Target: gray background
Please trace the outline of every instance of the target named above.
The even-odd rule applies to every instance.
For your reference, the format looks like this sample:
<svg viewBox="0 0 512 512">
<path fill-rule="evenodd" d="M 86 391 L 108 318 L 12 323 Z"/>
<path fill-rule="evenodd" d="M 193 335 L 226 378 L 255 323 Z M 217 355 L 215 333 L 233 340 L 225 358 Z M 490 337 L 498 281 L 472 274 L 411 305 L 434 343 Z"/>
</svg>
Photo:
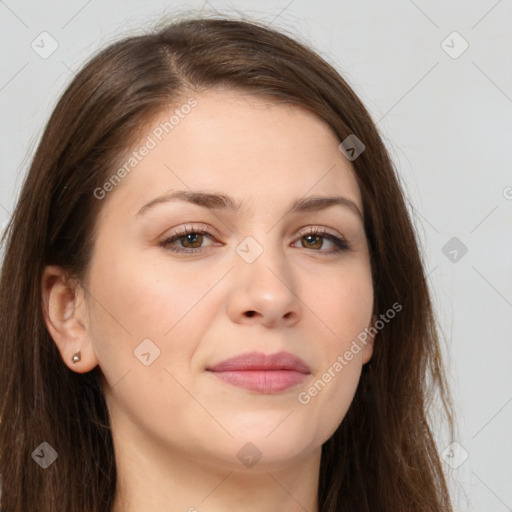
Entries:
<svg viewBox="0 0 512 512">
<path fill-rule="evenodd" d="M 140 30 L 162 15 L 168 16 L 187 8 L 232 13 L 236 11 L 293 32 L 339 69 L 372 113 L 396 164 L 421 240 L 424 257 L 446 344 L 447 367 L 457 406 L 459 429 L 456 440 L 448 439 L 441 426 L 436 434 L 458 511 L 500 512 L 512 509 L 512 324 L 512 177 L 510 159 L 512 140 L 512 0 L 451 1 L 402 0 L 345 2 L 300 0 L 260 1 L 257 9 L 250 1 L 224 2 L 128 1 L 70 0 L 54 1 L 0 0 L 1 78 L 0 225 L 4 225 L 13 207 L 28 163 L 56 99 L 87 57 L 114 39 Z M 59 46 L 50 56 L 51 44 Z"/>
</svg>

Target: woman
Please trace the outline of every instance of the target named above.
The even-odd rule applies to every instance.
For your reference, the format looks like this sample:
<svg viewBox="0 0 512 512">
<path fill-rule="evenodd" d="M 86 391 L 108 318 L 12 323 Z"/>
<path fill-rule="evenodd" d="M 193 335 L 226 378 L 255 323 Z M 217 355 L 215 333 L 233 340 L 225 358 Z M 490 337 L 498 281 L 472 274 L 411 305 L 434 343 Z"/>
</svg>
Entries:
<svg viewBox="0 0 512 512">
<path fill-rule="evenodd" d="M 197 18 L 175 22 L 152 34 L 124 39 L 99 52 L 77 75 L 56 106 L 35 155 L 8 230 L 1 282 L 1 385 L 0 462 L 3 486 L 1 511 L 161 511 L 165 510 L 452 511 L 449 495 L 428 417 L 430 398 L 438 391 L 451 429 L 452 421 L 435 320 L 415 234 L 394 169 L 369 114 L 342 77 L 315 53 L 288 36 L 258 24 L 238 20 Z"/>
</svg>

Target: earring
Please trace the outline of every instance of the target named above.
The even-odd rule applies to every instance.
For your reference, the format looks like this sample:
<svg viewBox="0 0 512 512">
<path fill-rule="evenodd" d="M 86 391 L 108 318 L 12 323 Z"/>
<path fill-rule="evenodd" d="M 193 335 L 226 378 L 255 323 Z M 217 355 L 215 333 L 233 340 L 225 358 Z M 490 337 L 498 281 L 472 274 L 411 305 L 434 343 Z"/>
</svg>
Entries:
<svg viewBox="0 0 512 512">
<path fill-rule="evenodd" d="M 81 360 L 81 354 L 79 350 L 78 352 L 73 355 L 72 359 L 73 365 Z"/>
</svg>

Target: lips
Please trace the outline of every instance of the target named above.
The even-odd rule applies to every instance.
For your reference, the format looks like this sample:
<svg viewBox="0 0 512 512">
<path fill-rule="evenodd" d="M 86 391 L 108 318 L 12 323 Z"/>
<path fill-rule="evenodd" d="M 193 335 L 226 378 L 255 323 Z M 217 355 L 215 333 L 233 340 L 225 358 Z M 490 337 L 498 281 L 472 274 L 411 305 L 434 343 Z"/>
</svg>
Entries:
<svg viewBox="0 0 512 512">
<path fill-rule="evenodd" d="M 310 372 L 308 365 L 300 358 L 288 352 L 281 352 L 269 355 L 258 352 L 250 352 L 230 358 L 205 369 L 225 382 L 261 393 L 272 393 L 285 390 L 300 384 Z"/>
</svg>

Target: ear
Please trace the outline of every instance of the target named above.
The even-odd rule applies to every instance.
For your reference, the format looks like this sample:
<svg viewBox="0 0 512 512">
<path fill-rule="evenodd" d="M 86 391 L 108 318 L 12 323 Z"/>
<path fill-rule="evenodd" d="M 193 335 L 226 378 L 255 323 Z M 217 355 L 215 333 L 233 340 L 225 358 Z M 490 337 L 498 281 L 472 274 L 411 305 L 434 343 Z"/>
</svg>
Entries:
<svg viewBox="0 0 512 512">
<path fill-rule="evenodd" d="M 373 352 L 376 333 L 374 335 L 370 332 L 367 337 L 362 352 L 363 365 L 367 363 L 371 359 Z M 368 326 L 368 330 L 372 326 L 374 326 L 377 320 L 377 316 L 372 314 L 372 319 L 370 324 Z"/>
<path fill-rule="evenodd" d="M 58 349 L 65 364 L 72 370 L 78 373 L 85 373 L 96 367 L 98 362 L 87 328 L 88 320 L 84 290 L 76 281 L 69 279 L 68 274 L 63 268 L 54 265 L 45 267 L 42 279 L 42 292 L 43 312 L 47 328 Z M 81 360 L 73 364 L 73 355 L 80 350 Z"/>
</svg>

